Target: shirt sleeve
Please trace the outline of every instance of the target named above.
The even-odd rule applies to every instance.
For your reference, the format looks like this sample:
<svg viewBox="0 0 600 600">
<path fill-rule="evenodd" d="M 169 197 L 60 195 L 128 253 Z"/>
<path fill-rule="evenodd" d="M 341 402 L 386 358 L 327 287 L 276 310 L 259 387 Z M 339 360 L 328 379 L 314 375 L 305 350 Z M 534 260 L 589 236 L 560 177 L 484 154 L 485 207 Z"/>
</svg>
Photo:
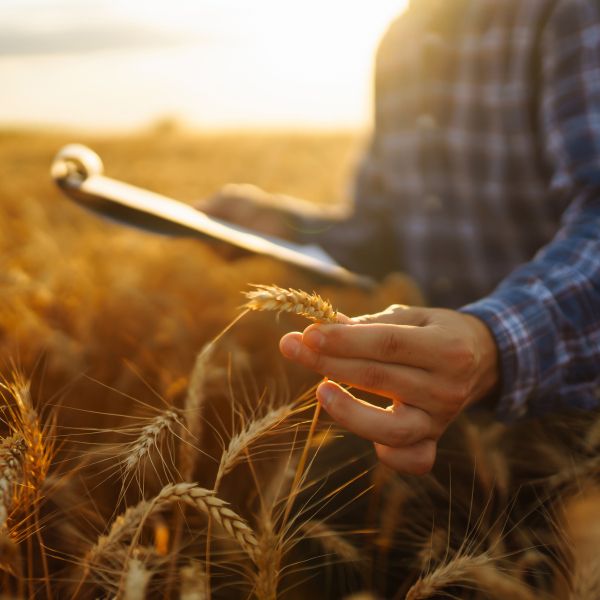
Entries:
<svg viewBox="0 0 600 600">
<path fill-rule="evenodd" d="M 384 176 L 385 166 L 382 161 L 380 149 L 382 134 L 385 130 L 382 120 L 380 82 L 386 78 L 382 76 L 383 66 L 397 50 L 398 27 L 402 25 L 403 17 L 399 17 L 389 28 L 379 46 L 375 63 L 375 98 L 374 132 L 364 155 L 356 170 L 351 193 L 351 204 L 345 218 L 327 221 L 322 219 L 302 218 L 296 220 L 293 225 L 297 230 L 296 239 L 305 243 L 317 243 L 344 267 L 377 278 L 381 278 L 398 268 L 398 246 L 393 228 L 392 207 L 385 189 Z"/>
<path fill-rule="evenodd" d="M 532 261 L 518 268 L 489 296 L 460 310 L 483 319 L 495 337 L 501 359 L 501 387 L 498 408 L 501 418 L 510 419 L 565 407 L 592 408 L 600 402 L 600 16 L 596 4 L 583 0 L 559 0 L 550 16 L 541 40 L 540 56 L 542 77 L 539 104 L 539 122 L 542 148 L 551 171 L 551 183 L 547 201 L 568 198 L 568 207 L 563 216 L 559 232 L 551 242 L 539 251 Z"/>
</svg>

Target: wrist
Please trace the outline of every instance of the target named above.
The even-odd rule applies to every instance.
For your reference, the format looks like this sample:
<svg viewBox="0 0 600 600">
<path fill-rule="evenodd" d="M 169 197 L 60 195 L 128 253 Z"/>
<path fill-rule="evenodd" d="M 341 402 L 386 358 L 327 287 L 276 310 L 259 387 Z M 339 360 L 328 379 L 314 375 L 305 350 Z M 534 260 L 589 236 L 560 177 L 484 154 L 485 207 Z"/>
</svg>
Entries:
<svg viewBox="0 0 600 600">
<path fill-rule="evenodd" d="M 463 313 L 463 314 L 470 326 L 473 336 L 472 340 L 473 346 L 474 364 L 476 376 L 468 404 L 472 405 L 491 395 L 498 389 L 500 381 L 500 366 L 498 346 L 494 337 L 491 331 L 485 322 L 474 315 Z"/>
</svg>

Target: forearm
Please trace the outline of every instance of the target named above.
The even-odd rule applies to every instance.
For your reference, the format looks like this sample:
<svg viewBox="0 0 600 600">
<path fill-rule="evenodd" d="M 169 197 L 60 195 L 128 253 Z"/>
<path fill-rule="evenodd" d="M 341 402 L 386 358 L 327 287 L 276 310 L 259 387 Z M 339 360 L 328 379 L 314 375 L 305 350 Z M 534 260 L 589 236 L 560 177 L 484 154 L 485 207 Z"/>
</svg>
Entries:
<svg viewBox="0 0 600 600">
<path fill-rule="evenodd" d="M 498 405 L 499 414 L 506 419 L 542 412 L 564 406 L 590 408 L 599 402 L 600 350 L 600 219 L 600 191 L 590 190 L 571 207 L 575 213 L 579 204 L 586 204 L 573 220 L 564 227 L 552 243 L 547 246 L 529 263 L 519 268 L 501 284 L 492 295 L 461 309 L 486 323 L 493 335 L 499 350 L 501 377 Z"/>
</svg>

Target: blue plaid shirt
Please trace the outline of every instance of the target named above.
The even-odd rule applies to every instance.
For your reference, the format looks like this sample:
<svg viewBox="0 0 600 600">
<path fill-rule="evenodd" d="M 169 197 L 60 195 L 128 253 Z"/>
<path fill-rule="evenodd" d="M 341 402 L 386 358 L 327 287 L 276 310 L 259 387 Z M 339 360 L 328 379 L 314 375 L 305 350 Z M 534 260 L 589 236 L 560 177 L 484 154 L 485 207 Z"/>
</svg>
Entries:
<svg viewBox="0 0 600 600">
<path fill-rule="evenodd" d="M 413 275 L 425 291 L 430 304 L 457 308 L 481 318 L 493 332 L 501 354 L 502 384 L 498 405 L 502 417 L 513 418 L 566 406 L 591 407 L 600 400 L 600 3 L 584 0 L 418 0 L 391 26 L 380 47 L 376 62 L 374 135 L 357 179 L 353 217 L 316 235 L 320 243 L 345 266 L 376 275 L 400 269 Z"/>
</svg>

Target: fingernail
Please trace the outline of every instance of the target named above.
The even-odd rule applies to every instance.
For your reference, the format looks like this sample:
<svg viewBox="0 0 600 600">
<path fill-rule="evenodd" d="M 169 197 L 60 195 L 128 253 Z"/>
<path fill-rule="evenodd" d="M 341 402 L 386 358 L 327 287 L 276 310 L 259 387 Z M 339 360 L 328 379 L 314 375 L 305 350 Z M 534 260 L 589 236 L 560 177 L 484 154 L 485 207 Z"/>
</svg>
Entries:
<svg viewBox="0 0 600 600">
<path fill-rule="evenodd" d="M 311 329 L 304 334 L 303 338 L 303 342 L 308 346 L 314 349 L 321 349 L 324 345 L 325 341 L 325 337 L 319 330 L 315 329 Z"/>
<path fill-rule="evenodd" d="M 296 339 L 292 338 L 283 338 L 280 343 L 280 349 L 283 355 L 288 358 L 295 358 L 298 356 L 300 349 L 300 343 Z"/>
<path fill-rule="evenodd" d="M 322 405 L 322 406 L 326 408 L 330 406 L 333 400 L 334 396 L 334 390 L 328 384 L 324 384 L 319 387 L 318 392 L 319 399 Z"/>
</svg>

